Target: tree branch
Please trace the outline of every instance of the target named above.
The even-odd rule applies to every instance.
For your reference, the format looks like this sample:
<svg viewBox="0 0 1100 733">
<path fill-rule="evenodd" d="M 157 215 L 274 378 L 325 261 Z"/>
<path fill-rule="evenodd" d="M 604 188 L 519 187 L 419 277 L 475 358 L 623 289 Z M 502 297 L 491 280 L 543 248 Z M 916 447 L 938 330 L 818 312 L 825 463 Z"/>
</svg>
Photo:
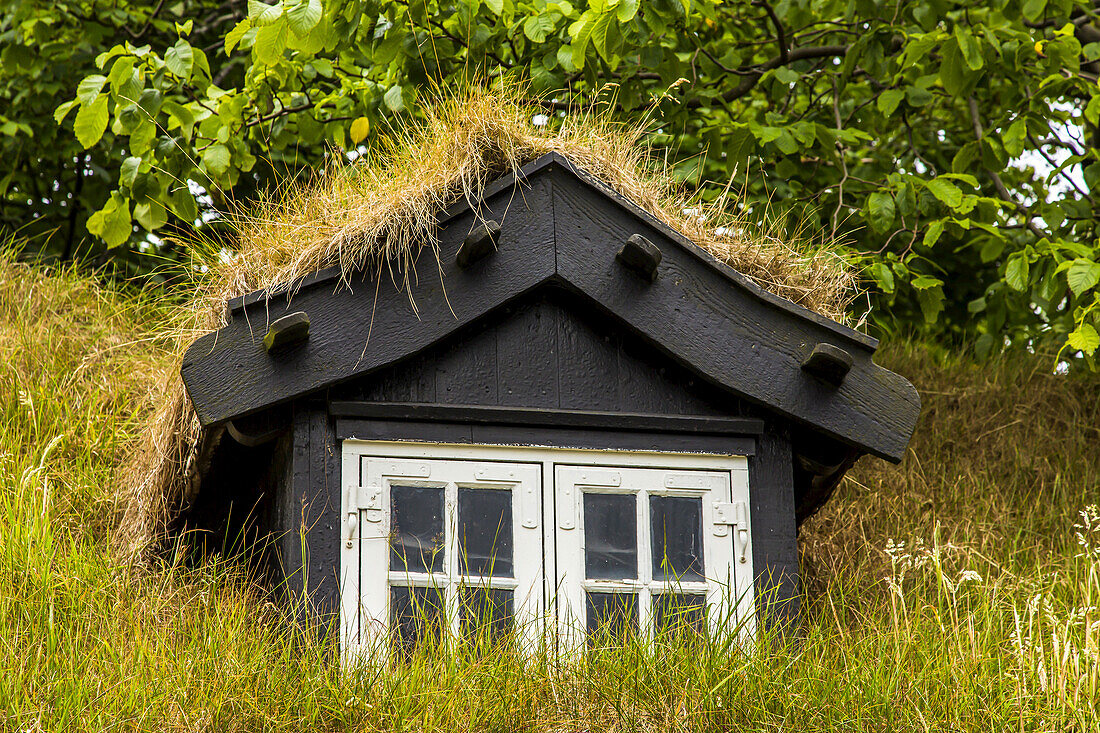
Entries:
<svg viewBox="0 0 1100 733">
<path fill-rule="evenodd" d="M 1026 227 L 1039 238 L 1043 238 L 1048 235 L 1034 223 L 1033 218 L 1028 207 L 1014 199 L 997 172 L 986 169 L 992 180 L 999 197 L 1019 211 L 1024 217 Z M 980 120 L 976 98 L 970 96 L 967 103 L 975 139 L 980 142 L 983 136 L 983 130 Z"/>
<path fill-rule="evenodd" d="M 761 65 L 747 71 L 747 74 L 740 84 L 722 94 L 720 99 L 727 103 L 734 101 L 742 97 L 752 90 L 765 72 L 796 61 L 818 58 L 844 56 L 849 49 L 850 45 L 831 45 L 829 46 L 807 47 L 794 49 L 789 52 L 787 62 L 782 61 L 780 57 L 776 57 Z M 694 99 L 687 103 L 688 108 L 702 106 L 702 100 Z"/>
<path fill-rule="evenodd" d="M 789 53 L 789 49 L 784 28 L 778 16 L 770 4 L 767 0 L 754 0 L 753 5 L 759 7 L 763 7 L 774 27 L 776 31 L 777 39 L 777 43 L 779 47 L 779 59 L 781 64 L 788 64 Z"/>
</svg>

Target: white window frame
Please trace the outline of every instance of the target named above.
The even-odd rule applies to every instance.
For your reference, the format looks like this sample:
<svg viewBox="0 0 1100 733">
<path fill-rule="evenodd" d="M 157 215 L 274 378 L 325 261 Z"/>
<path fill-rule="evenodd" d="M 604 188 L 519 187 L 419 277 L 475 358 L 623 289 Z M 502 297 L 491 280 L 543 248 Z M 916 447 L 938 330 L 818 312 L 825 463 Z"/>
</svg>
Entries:
<svg viewBox="0 0 1100 733">
<path fill-rule="evenodd" d="M 518 575 L 524 536 L 518 528 L 536 512 L 542 553 L 530 553 L 541 562 L 539 577 L 543 592 L 528 595 L 522 603 L 518 593 L 514 607 L 533 638 L 545 631 L 544 622 L 552 618 L 562 639 L 569 640 L 578 620 L 569 608 L 575 606 L 582 583 L 564 580 L 568 556 L 583 552 L 583 546 L 570 551 L 563 543 L 558 525 L 562 499 L 555 487 L 558 467 L 588 467 L 626 470 L 653 469 L 699 476 L 709 472 L 728 475 L 731 495 L 716 501 L 699 486 L 664 487 L 674 495 L 704 496 L 704 534 L 710 534 L 715 519 L 729 527 L 732 584 L 723 591 L 727 599 L 733 599 L 742 639 L 750 644 L 756 630 L 747 456 L 741 455 L 574 449 L 516 446 L 345 440 L 342 445 L 341 556 L 341 647 L 346 658 L 358 658 L 377 646 L 378 633 L 389 629 L 389 492 L 375 490 L 362 468 L 365 460 L 398 462 L 390 473 L 408 482 L 415 462 L 481 463 L 483 470 L 522 465 L 538 474 L 538 488 L 513 505 L 515 561 Z M 705 551 L 708 605 L 720 592 Z M 648 541 L 639 548 L 639 566 L 650 563 Z M 639 544 L 649 533 L 648 523 L 639 535 Z M 482 474 L 500 484 L 501 475 Z M 571 500 L 576 505 L 582 499 L 576 490 Z M 708 612 L 708 617 L 719 618 L 728 614 Z M 534 499 L 540 506 L 532 510 L 529 503 Z M 447 583 L 455 583 L 447 568 Z M 448 618 L 448 624 L 457 624 L 457 618 Z M 532 483 L 523 478 L 524 490 Z M 574 517 L 584 521 L 579 510 Z M 431 476 L 415 480 L 433 481 Z M 648 627 L 645 616 L 639 622 Z M 528 533 L 536 528 L 522 527 Z"/>
<path fill-rule="evenodd" d="M 639 631 L 646 639 L 653 636 L 653 596 L 665 593 L 680 593 L 705 596 L 710 630 L 717 633 L 724 618 L 743 618 L 744 609 L 736 606 L 739 593 L 747 585 L 751 587 L 751 577 L 738 579 L 738 564 L 750 565 L 748 539 L 751 532 L 731 532 L 725 514 L 731 511 L 740 529 L 747 523 L 747 506 L 740 511 L 746 516 L 738 518 L 736 509 L 730 509 L 733 480 L 732 471 L 713 469 L 563 464 L 556 462 L 554 484 L 556 499 L 557 616 L 561 635 L 573 644 L 583 643 L 583 632 L 578 638 L 575 633 L 587 629 L 587 592 L 600 592 L 637 594 Z M 586 576 L 586 537 L 584 533 L 584 499 L 587 494 L 634 496 L 637 548 L 637 578 L 619 580 L 591 579 Z M 653 577 L 651 524 L 649 497 L 700 498 L 704 578 L 700 581 L 669 581 Z"/>
</svg>

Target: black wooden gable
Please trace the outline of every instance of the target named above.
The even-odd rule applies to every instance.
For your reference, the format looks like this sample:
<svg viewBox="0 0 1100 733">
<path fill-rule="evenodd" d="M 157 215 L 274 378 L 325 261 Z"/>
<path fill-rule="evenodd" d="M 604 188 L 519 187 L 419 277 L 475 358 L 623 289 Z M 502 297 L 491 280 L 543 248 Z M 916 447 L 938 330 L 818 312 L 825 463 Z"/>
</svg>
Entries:
<svg viewBox="0 0 1100 733">
<path fill-rule="evenodd" d="M 920 412 L 918 394 L 906 380 L 872 363 L 877 341 L 766 292 L 554 153 L 489 186 L 475 213 L 464 203 L 440 216 L 440 266 L 425 253 L 411 276 L 412 296 L 390 282 L 388 273 L 369 272 L 345 286 L 334 270 L 319 272 L 297 284 L 293 295 L 257 293 L 231 301 L 229 325 L 194 342 L 185 357 L 181 373 L 202 424 L 218 425 L 404 364 L 485 318 L 549 292 L 559 292 L 573 304 L 671 361 L 712 393 L 728 395 L 731 405 L 744 403 L 795 423 L 793 429 L 827 437 L 856 450 L 899 461 Z M 295 345 L 269 350 L 263 342 L 271 322 L 297 311 L 308 316 L 308 338 Z M 561 359 L 539 362 L 537 353 L 523 355 L 532 370 L 563 369 Z M 477 236 L 487 221 L 500 224 L 493 237 Z M 497 395 L 497 405 L 508 405 L 507 395 Z"/>
</svg>

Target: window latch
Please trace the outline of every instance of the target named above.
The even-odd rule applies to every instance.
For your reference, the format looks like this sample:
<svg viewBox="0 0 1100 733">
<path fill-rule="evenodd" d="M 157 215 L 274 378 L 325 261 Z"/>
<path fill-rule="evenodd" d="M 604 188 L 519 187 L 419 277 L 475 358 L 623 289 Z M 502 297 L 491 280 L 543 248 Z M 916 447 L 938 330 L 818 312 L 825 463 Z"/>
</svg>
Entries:
<svg viewBox="0 0 1100 733">
<path fill-rule="evenodd" d="M 745 502 L 714 502 L 714 535 L 720 537 L 727 537 L 727 527 L 732 526 L 736 528 L 735 541 L 739 563 L 746 563 L 749 539 L 748 509 Z"/>
</svg>

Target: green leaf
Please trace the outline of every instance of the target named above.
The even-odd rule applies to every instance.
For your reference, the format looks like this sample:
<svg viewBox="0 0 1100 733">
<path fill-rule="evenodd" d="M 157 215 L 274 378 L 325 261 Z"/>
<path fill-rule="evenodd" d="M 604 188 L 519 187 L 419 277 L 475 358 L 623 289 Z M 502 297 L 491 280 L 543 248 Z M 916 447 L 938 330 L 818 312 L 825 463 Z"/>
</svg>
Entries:
<svg viewBox="0 0 1100 733">
<path fill-rule="evenodd" d="M 924 246 L 929 247 L 933 247 L 939 239 L 943 232 L 945 224 L 943 220 L 939 220 L 931 223 L 926 231 L 922 241 Z"/>
<path fill-rule="evenodd" d="M 1097 285 L 1100 280 L 1100 264 L 1085 258 L 1077 258 L 1066 272 L 1068 285 L 1075 296 L 1080 297 L 1083 293 Z"/>
<path fill-rule="evenodd" d="M 233 49 L 239 44 L 244 36 L 252 27 L 251 23 L 247 18 L 242 20 L 230 31 L 226 35 L 224 43 L 224 49 L 227 56 L 232 53 Z"/>
<path fill-rule="evenodd" d="M 140 157 L 131 156 L 126 158 L 123 162 L 120 168 L 120 183 L 128 187 L 132 186 L 138 174 L 142 160 Z"/>
<path fill-rule="evenodd" d="M 548 15 L 541 14 L 539 15 L 533 15 L 527 18 L 523 25 L 524 34 L 534 43 L 543 43 L 551 32 L 555 31 L 555 22 L 549 18 Z"/>
<path fill-rule="evenodd" d="M 74 129 L 77 139 L 84 149 L 90 148 L 100 140 L 107 126 L 108 120 L 108 101 L 106 96 L 100 96 L 90 104 L 83 105 L 78 112 L 74 124 Z"/>
<path fill-rule="evenodd" d="M 575 71 L 576 69 L 573 63 L 573 49 L 571 45 L 567 44 L 559 47 L 556 55 L 559 66 L 567 73 Z"/>
<path fill-rule="evenodd" d="M 637 13 L 638 7 L 638 0 L 620 0 L 619 4 L 616 8 L 616 17 L 620 23 L 627 23 L 633 19 Z"/>
<path fill-rule="evenodd" d="M 584 69 L 587 48 L 597 16 L 590 10 L 584 12 L 580 18 L 570 26 L 569 33 L 571 37 L 572 55 L 572 65 L 577 70 Z"/>
<path fill-rule="evenodd" d="M 784 84 L 788 85 L 796 83 L 801 79 L 801 75 L 797 72 L 786 67 L 778 67 L 773 73 L 775 79 Z"/>
<path fill-rule="evenodd" d="M 883 191 L 877 191 L 868 196 L 868 212 L 871 225 L 874 230 L 881 233 L 887 231 L 891 226 L 895 217 L 895 207 L 893 198 L 890 193 Z"/>
<path fill-rule="evenodd" d="M 385 94 L 383 100 L 385 104 L 392 112 L 400 112 L 404 107 L 403 91 L 401 85 L 393 85 Z"/>
<path fill-rule="evenodd" d="M 1027 132 L 1026 127 L 1026 123 L 1023 117 L 1018 117 L 1005 131 L 1002 135 L 1002 143 L 1005 150 L 1011 157 L 1017 157 L 1022 153 Z"/>
<path fill-rule="evenodd" d="M 882 92 L 877 101 L 877 106 L 880 112 L 887 116 L 891 116 L 894 113 L 901 101 L 905 96 L 905 91 L 898 89 L 889 89 Z"/>
<path fill-rule="evenodd" d="M 291 30 L 296 36 L 304 37 L 319 23 L 323 14 L 323 8 L 320 0 L 297 0 L 287 6 L 286 16 Z"/>
<path fill-rule="evenodd" d="M 283 14 L 283 6 L 282 1 L 273 5 L 268 5 L 258 0 L 247 0 L 248 12 L 247 17 L 255 27 L 265 26 L 273 24 L 281 18 Z"/>
<path fill-rule="evenodd" d="M 504 5 L 502 0 L 484 0 L 486 5 L 495 15 L 499 16 L 502 14 Z"/>
<path fill-rule="evenodd" d="M 102 75 L 90 75 L 79 82 L 77 89 L 77 98 L 82 105 L 86 105 L 91 103 L 96 100 L 107 81 L 107 77 Z"/>
<path fill-rule="evenodd" d="M 962 203 L 963 195 L 961 190 L 953 183 L 941 177 L 924 182 L 925 186 L 936 198 L 949 207 L 953 209 L 958 208 Z"/>
<path fill-rule="evenodd" d="M 917 291 L 917 299 L 924 319 L 927 324 L 932 324 L 936 322 L 939 315 L 944 309 L 944 296 L 941 288 L 932 288 L 928 289 L 922 289 Z"/>
<path fill-rule="evenodd" d="M 955 38 L 964 60 L 968 67 L 975 72 L 981 69 L 984 64 L 984 60 L 982 54 L 980 41 L 973 35 L 969 29 L 962 25 L 956 24 L 954 32 Z"/>
<path fill-rule="evenodd" d="M 1006 242 L 1003 236 L 996 236 L 988 239 L 983 245 L 980 251 L 980 258 L 983 263 L 988 264 L 999 258 L 1002 254 L 1006 246 Z"/>
<path fill-rule="evenodd" d="M 939 77 L 945 89 L 952 95 L 963 95 L 967 90 L 972 74 L 963 57 L 956 40 L 952 38 L 943 44 L 941 62 L 939 72 Z"/>
<path fill-rule="evenodd" d="M 894 292 L 895 288 L 895 281 L 893 273 L 889 266 L 883 263 L 879 262 L 873 265 L 870 269 L 873 278 L 883 292 L 888 294 Z"/>
<path fill-rule="evenodd" d="M 1006 267 L 1005 280 L 1009 286 L 1018 291 L 1023 291 L 1028 287 L 1029 271 L 1029 262 L 1027 257 L 1021 253 L 1015 253 L 1009 259 Z"/>
<path fill-rule="evenodd" d="M 192 72 L 194 57 L 192 48 L 185 39 L 180 38 L 175 45 L 166 52 L 164 59 L 166 67 L 175 75 L 185 81 L 189 80 Z"/>
<path fill-rule="evenodd" d="M 54 119 L 56 124 L 60 125 L 63 120 L 71 109 L 78 104 L 78 100 L 74 99 L 67 102 L 63 103 L 57 107 L 54 113 Z"/>
<path fill-rule="evenodd" d="M 143 228 L 148 231 L 154 231 L 167 224 L 167 213 L 164 205 L 158 201 L 151 200 L 144 203 L 138 204 L 134 207 L 134 217 Z"/>
<path fill-rule="evenodd" d="M 100 237 L 110 247 L 119 246 L 128 240 L 132 232 L 132 226 L 128 200 L 116 191 L 111 197 L 103 208 L 90 216 L 87 222 L 87 227 L 90 233 Z"/>
<path fill-rule="evenodd" d="M 208 171 L 215 176 L 219 176 L 225 173 L 229 168 L 231 157 L 229 149 L 223 144 L 217 143 L 206 148 L 202 157 Z"/>
<path fill-rule="evenodd" d="M 1100 335 L 1091 324 L 1084 323 L 1077 327 L 1074 331 L 1069 334 L 1067 341 L 1072 348 L 1079 350 L 1091 357 L 1100 346 Z"/>
<path fill-rule="evenodd" d="M 1046 8 L 1048 0 L 1026 0 L 1023 6 L 1022 12 L 1025 18 L 1032 22 L 1038 21 L 1043 14 Z"/>
<path fill-rule="evenodd" d="M 285 20 L 258 28 L 252 48 L 254 56 L 258 62 L 264 65 L 271 65 L 281 59 L 286 48 L 288 37 L 288 27 Z"/>
<path fill-rule="evenodd" d="M 943 281 L 935 277 L 927 275 L 921 275 L 916 278 L 910 283 L 913 288 L 919 291 L 935 289 L 940 287 L 944 284 Z"/>
</svg>

